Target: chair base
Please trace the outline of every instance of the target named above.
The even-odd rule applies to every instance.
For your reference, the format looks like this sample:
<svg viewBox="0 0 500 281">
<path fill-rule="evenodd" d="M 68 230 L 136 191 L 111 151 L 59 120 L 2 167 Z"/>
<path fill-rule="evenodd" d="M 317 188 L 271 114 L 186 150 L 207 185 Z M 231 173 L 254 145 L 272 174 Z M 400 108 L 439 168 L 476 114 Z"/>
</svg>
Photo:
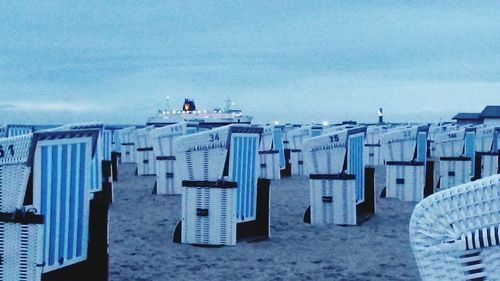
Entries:
<svg viewBox="0 0 500 281">
<path fill-rule="evenodd" d="M 367 220 L 376 213 L 375 198 L 375 169 L 372 167 L 365 167 L 365 180 L 364 184 L 365 192 L 365 199 L 363 203 L 356 204 L 356 225 L 360 225 Z M 311 206 L 308 206 L 305 211 L 303 217 L 303 222 L 306 223 L 311 224 Z M 341 225 L 346 225 L 344 224 L 338 224 Z"/>
<path fill-rule="evenodd" d="M 426 160 L 426 167 L 425 174 L 426 172 L 424 183 L 425 181 L 424 192 L 424 198 L 425 198 L 433 194 L 434 194 L 434 177 L 435 161 L 430 160 Z M 381 192 L 380 198 L 387 198 L 387 187 L 384 187 Z"/>
<path fill-rule="evenodd" d="M 474 176 L 472 179 L 473 181 L 476 180 L 495 174 L 494 168 L 495 169 L 496 167 L 496 174 L 500 174 L 500 152 L 497 154 L 487 154 L 477 153 L 477 151 L 475 155 L 474 170 Z M 493 163 L 493 161 L 491 160 L 495 160 L 495 157 L 497 163 Z M 486 158 L 490 161 L 484 161 L 485 159 Z"/>
<path fill-rule="evenodd" d="M 269 215 L 270 203 L 270 180 L 266 179 L 258 179 L 257 190 L 257 207 L 256 220 L 252 221 L 237 223 L 236 228 L 236 237 L 237 241 L 241 241 L 254 242 L 268 240 L 270 236 L 270 219 Z M 177 223 L 173 233 L 172 240 L 175 243 L 182 243 L 182 220 Z M 194 246 L 207 247 L 222 247 L 223 245 L 192 244 L 190 244 Z"/>
<path fill-rule="evenodd" d="M 396 179 L 396 185 L 393 184 L 392 189 L 388 189 L 388 180 L 386 179 L 386 185 L 381 192 L 380 198 L 385 198 L 389 197 L 393 198 L 397 198 L 401 200 L 408 201 L 417 202 L 426 197 L 434 193 L 434 177 L 435 161 L 429 160 L 424 163 L 418 164 L 420 163 L 404 162 L 395 162 L 387 164 L 386 170 L 386 178 L 388 172 L 387 168 L 392 167 L 399 167 L 403 169 L 403 175 L 410 177 L 410 182 L 412 182 L 412 177 L 417 177 L 421 174 L 417 172 L 408 174 L 404 172 L 406 168 L 410 169 L 425 165 L 423 168 L 423 181 L 421 178 L 422 189 L 421 193 L 418 191 L 416 186 L 412 186 L 408 187 L 415 191 L 409 193 L 406 191 L 401 193 L 402 187 L 407 179 Z M 397 193 L 398 189 L 401 189 Z M 414 195 L 415 192 L 418 195 Z M 409 194 L 413 194 L 410 196 Z"/>
</svg>

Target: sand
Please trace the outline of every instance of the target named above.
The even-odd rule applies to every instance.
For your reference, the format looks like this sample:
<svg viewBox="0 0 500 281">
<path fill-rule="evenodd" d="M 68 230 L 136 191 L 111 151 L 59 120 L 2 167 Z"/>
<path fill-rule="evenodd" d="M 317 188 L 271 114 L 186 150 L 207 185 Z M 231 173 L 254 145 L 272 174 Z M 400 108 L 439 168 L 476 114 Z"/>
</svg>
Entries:
<svg viewBox="0 0 500 281">
<path fill-rule="evenodd" d="M 271 240 L 258 242 L 242 242 L 233 247 L 205 248 L 173 243 L 172 232 L 181 214 L 181 196 L 151 195 L 155 176 L 134 176 L 135 165 L 122 163 L 119 168 L 119 181 L 115 183 L 115 201 L 110 210 L 110 281 L 133 280 L 296 280 L 420 280 L 409 242 L 408 231 L 409 220 L 415 204 L 392 199 L 377 199 L 377 214 L 360 226 L 313 226 L 302 223 L 302 214 L 308 204 L 308 179 L 304 177 L 287 178 L 280 181 L 273 181 L 271 185 Z M 377 169 L 377 187 L 380 191 L 384 180 L 383 169 Z"/>
</svg>

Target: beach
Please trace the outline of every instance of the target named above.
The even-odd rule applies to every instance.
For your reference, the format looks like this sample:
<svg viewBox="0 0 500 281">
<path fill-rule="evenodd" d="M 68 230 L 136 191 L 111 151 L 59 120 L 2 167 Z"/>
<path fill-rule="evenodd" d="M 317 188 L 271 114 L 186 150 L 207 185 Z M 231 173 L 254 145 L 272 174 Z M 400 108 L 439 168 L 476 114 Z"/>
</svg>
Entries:
<svg viewBox="0 0 500 281">
<path fill-rule="evenodd" d="M 308 181 L 306 177 L 285 178 L 271 183 L 271 237 L 269 241 L 249 242 L 240 242 L 234 247 L 208 248 L 172 243 L 172 234 L 181 212 L 181 196 L 164 196 L 151 194 L 155 176 L 134 176 L 135 164 L 121 164 L 119 168 L 119 181 L 114 183 L 115 201 L 110 210 L 110 232 L 109 245 L 111 281 L 132 280 L 144 281 L 149 280 L 336 280 L 419 280 L 419 275 L 409 242 L 408 223 L 415 204 L 392 199 L 377 199 L 377 213 L 360 226 L 343 227 L 334 225 L 314 226 L 302 223 L 302 215 L 309 202 Z M 377 169 L 376 178 L 378 193 L 384 184 L 384 172 L 382 167 Z"/>
</svg>

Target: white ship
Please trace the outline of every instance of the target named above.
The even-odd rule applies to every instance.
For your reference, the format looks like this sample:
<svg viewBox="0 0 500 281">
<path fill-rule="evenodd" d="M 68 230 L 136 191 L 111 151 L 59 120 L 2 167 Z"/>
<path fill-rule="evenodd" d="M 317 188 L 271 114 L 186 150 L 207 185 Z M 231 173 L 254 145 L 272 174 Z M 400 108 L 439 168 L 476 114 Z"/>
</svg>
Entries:
<svg viewBox="0 0 500 281">
<path fill-rule="evenodd" d="M 244 115 L 240 109 L 230 109 L 234 105 L 229 98 L 226 101 L 226 105 L 224 109 L 217 108 L 212 110 L 197 110 L 196 106 L 193 99 L 185 99 L 182 110 L 172 110 L 170 106 L 170 100 L 167 96 L 167 109 L 159 110 L 156 116 L 148 118 L 147 125 L 151 125 L 162 126 L 185 121 L 188 122 L 196 122 L 203 126 L 214 127 L 237 123 L 250 124 L 253 117 L 248 115 Z"/>
</svg>

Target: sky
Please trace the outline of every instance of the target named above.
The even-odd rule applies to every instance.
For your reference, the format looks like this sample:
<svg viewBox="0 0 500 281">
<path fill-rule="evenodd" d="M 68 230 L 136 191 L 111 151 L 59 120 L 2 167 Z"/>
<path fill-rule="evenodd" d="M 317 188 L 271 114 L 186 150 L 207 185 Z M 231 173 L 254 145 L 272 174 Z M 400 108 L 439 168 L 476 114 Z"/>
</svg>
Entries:
<svg viewBox="0 0 500 281">
<path fill-rule="evenodd" d="M 273 121 L 303 123 L 329 121 L 356 120 L 362 122 L 376 122 L 378 107 L 384 108 L 386 122 L 435 122 L 449 120 L 456 112 L 480 112 L 487 104 L 500 104 L 500 1 L 238 1 L 1 1 L 0 9 L 0 123 L 22 123 L 55 124 L 96 121 L 117 124 L 142 124 L 166 104 L 165 97 L 170 96 L 171 106 L 180 111 L 184 98 L 194 98 L 199 109 L 210 109 L 223 106 L 227 97 L 257 122 Z"/>
</svg>

